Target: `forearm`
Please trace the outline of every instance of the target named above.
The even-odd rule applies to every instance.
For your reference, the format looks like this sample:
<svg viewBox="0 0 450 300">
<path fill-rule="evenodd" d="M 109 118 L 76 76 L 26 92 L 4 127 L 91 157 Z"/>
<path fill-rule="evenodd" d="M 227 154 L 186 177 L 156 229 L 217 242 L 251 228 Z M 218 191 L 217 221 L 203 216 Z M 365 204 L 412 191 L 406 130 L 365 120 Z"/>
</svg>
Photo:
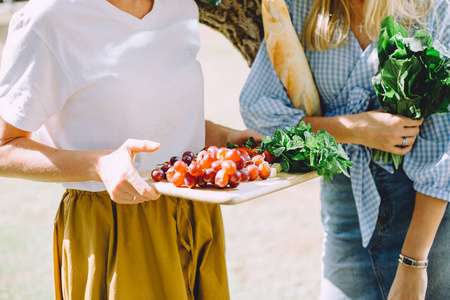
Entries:
<svg viewBox="0 0 450 300">
<path fill-rule="evenodd" d="M 417 192 L 416 195 L 416 200 L 413 214 L 410 226 L 406 236 L 402 250 L 403 255 L 419 260 L 426 260 L 433 243 L 435 236 L 444 214 L 447 206 L 447 201 L 431 197 Z"/>
<path fill-rule="evenodd" d="M 378 110 L 376 111 L 369 111 L 355 114 L 327 117 L 312 117 L 308 116 L 303 118 L 303 122 L 311 124 L 313 132 L 324 129 L 332 135 L 338 143 L 348 143 L 357 144 L 389 152 L 400 155 L 404 155 L 411 150 L 423 120 L 413 120 L 402 116 L 394 115 Z M 399 147 L 405 139 L 407 143 L 405 147 Z"/>
<path fill-rule="evenodd" d="M 230 128 L 216 124 L 210 121 L 205 121 L 205 145 L 208 146 L 214 145 L 219 147 L 226 146 L 226 143 L 229 141 L 228 136 L 235 130 Z"/>
<path fill-rule="evenodd" d="M 0 148 L 0 176 L 7 177 L 14 177 L 37 181 L 52 182 L 82 181 L 95 180 L 100 180 L 96 170 L 98 159 L 103 156 L 110 153 L 112 151 L 75 151 L 56 149 L 39 143 L 27 137 L 21 137 L 2 144 Z"/>
<path fill-rule="evenodd" d="M 324 129 L 333 136 L 338 143 L 359 143 L 358 136 L 355 132 L 355 128 L 357 127 L 357 122 L 353 115 L 341 115 L 343 116 L 325 117 L 318 117 L 306 116 L 302 119 L 306 124 L 310 124 L 314 133 L 320 130 Z"/>
<path fill-rule="evenodd" d="M 210 121 L 205 121 L 205 128 L 206 134 L 205 145 L 208 146 L 214 145 L 220 147 L 225 147 L 228 141 L 229 142 L 240 145 L 245 143 L 252 136 L 256 142 L 260 142 L 263 136 L 253 131 L 248 129 L 243 131 L 237 130 L 231 128 L 216 124 Z"/>
</svg>

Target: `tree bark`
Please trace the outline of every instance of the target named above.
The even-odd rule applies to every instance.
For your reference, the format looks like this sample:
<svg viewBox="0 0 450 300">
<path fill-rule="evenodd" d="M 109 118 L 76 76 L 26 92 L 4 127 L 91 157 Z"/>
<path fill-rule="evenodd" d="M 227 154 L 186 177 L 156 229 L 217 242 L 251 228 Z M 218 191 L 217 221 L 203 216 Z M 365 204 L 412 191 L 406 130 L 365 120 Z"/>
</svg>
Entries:
<svg viewBox="0 0 450 300">
<path fill-rule="evenodd" d="M 250 67 L 254 60 L 263 37 L 263 28 L 261 16 L 261 0 L 223 0 L 217 7 L 204 2 L 207 0 L 195 0 L 198 5 L 200 13 L 200 22 L 222 33 L 239 51 L 247 62 Z"/>
</svg>

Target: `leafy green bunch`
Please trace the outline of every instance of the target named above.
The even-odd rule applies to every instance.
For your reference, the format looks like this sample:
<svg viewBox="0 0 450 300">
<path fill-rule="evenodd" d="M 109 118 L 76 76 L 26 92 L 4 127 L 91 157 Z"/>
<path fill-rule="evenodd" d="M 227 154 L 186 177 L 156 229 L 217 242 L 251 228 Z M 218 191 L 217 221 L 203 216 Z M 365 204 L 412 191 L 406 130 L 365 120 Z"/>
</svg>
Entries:
<svg viewBox="0 0 450 300">
<path fill-rule="evenodd" d="M 284 172 L 302 172 L 317 171 L 319 175 L 324 175 L 325 180 L 329 178 L 334 174 L 344 173 L 346 176 L 350 177 L 346 169 L 353 165 L 341 145 L 337 144 L 332 136 L 324 130 L 319 131 L 314 135 L 309 124 L 307 126 L 303 121 L 297 126 L 293 125 L 285 131 L 277 129 L 273 135 L 262 140 L 261 148 L 274 155 L 280 163 Z"/>
<path fill-rule="evenodd" d="M 395 21 L 392 15 L 383 20 L 378 45 L 379 70 L 372 80 L 378 99 L 379 104 L 385 108 L 386 112 L 400 115 L 414 119 L 426 118 L 435 113 L 441 113 L 448 112 L 448 107 L 450 103 L 450 52 L 439 40 L 435 39 L 425 30 L 418 30 L 413 37 L 408 37 L 407 30 Z M 375 150 L 374 159 L 383 159 L 387 162 L 392 162 L 397 169 L 402 160 L 401 156 L 379 150 Z"/>
</svg>

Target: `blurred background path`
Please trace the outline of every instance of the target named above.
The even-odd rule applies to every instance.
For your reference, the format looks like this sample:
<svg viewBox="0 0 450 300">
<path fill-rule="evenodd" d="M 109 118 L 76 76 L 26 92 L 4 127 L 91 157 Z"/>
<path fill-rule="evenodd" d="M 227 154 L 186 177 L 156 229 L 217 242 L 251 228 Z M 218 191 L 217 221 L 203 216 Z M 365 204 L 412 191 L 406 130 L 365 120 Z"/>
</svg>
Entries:
<svg viewBox="0 0 450 300">
<path fill-rule="evenodd" d="M 320 275 L 321 230 L 320 217 L 319 178 L 242 204 L 231 206 L 222 206 L 226 238 L 228 275 L 232 300 L 272 300 L 317 299 Z M 52 250 L 52 231 L 53 221 L 64 189 L 57 184 L 41 183 L 0 177 L 0 300 L 33 299 L 53 299 Z M 206 27 L 201 26 L 202 47 L 198 57 L 203 66 L 205 81 L 205 117 L 213 122 L 237 129 L 246 128 L 239 113 L 238 97 L 249 71 L 245 61 L 227 40 L 220 34 Z M 3 47 L 10 17 L 9 9 L 4 4 L 0 4 L 0 51 Z"/>
</svg>

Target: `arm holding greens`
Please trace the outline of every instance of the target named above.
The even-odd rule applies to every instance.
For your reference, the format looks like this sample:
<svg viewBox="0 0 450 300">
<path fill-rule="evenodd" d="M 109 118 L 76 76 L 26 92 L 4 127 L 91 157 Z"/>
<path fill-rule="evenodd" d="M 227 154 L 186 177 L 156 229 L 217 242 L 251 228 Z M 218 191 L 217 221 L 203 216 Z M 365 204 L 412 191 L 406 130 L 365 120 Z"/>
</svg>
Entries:
<svg viewBox="0 0 450 300">
<path fill-rule="evenodd" d="M 448 214 L 448 201 L 450 201 L 450 158 L 449 154 L 450 146 L 450 114 L 435 114 L 426 119 L 422 126 L 420 134 L 413 150 L 405 156 L 403 168 L 408 177 L 413 181 L 416 192 L 416 197 L 413 215 L 402 249 L 402 254 L 416 260 L 427 260 L 430 252 L 435 246 L 440 251 L 445 248 L 448 257 L 448 237 L 443 237 L 439 234 L 438 227 L 443 225 L 448 226 L 448 215 L 442 223 L 444 213 Z M 418 269 L 406 266 L 400 263 L 397 272 L 390 294 L 390 300 L 403 299 L 424 299 L 428 281 L 426 269 Z M 429 260 L 430 264 L 434 264 L 435 268 L 439 268 L 439 262 Z"/>
<path fill-rule="evenodd" d="M 397 154 L 403 155 L 411 150 L 411 146 L 414 142 L 422 122 L 421 120 L 414 120 L 378 111 L 363 112 L 359 114 L 330 117 L 306 116 L 305 111 L 293 107 L 283 86 L 272 66 L 271 62 L 268 57 L 265 42 L 263 41 L 240 97 L 241 114 L 248 128 L 264 135 L 272 135 L 276 128 L 281 129 L 287 128 L 294 124 L 298 124 L 302 121 L 311 124 L 313 132 L 324 129 L 335 137 L 336 141 L 340 143 L 354 143 L 389 151 L 393 151 Z M 403 142 L 403 137 L 407 137 L 407 147 L 403 148 L 395 147 Z"/>
</svg>

